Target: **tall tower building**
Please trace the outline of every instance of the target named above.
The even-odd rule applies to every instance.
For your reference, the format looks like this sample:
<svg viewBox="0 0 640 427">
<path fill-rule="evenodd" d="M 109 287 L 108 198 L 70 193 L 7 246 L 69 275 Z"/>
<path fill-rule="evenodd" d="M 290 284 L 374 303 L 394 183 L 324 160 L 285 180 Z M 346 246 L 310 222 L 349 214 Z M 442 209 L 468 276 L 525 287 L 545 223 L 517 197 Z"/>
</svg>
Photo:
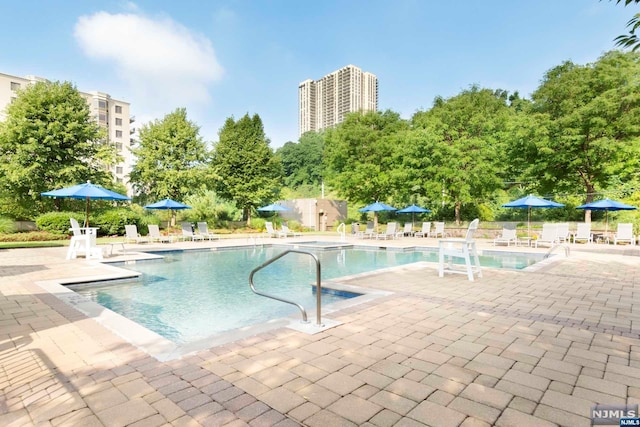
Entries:
<svg viewBox="0 0 640 427">
<path fill-rule="evenodd" d="M 378 85 L 377 78 L 373 73 L 365 72 L 353 65 L 348 65 L 323 77 L 319 80 L 314 81 L 309 79 L 299 83 L 299 136 L 308 131 L 316 131 L 335 126 L 343 121 L 347 113 L 361 111 L 377 111 L 378 103 Z"/>
<path fill-rule="evenodd" d="M 91 114 L 99 125 L 106 129 L 109 141 L 116 147 L 116 151 L 122 159 L 121 163 L 112 166 L 110 170 L 114 177 L 115 181 L 126 184 L 130 196 L 132 191 L 127 178 L 131 170 L 133 161 L 130 149 L 131 145 L 131 134 L 135 131 L 131 125 L 136 119 L 130 115 L 130 103 L 113 99 L 107 93 L 95 92 L 79 92 L 85 98 L 89 107 Z M 16 91 L 39 81 L 48 81 L 43 78 L 32 76 L 21 77 L 0 73 L 0 121 L 4 121 L 6 117 L 5 108 L 18 96 Z"/>
</svg>

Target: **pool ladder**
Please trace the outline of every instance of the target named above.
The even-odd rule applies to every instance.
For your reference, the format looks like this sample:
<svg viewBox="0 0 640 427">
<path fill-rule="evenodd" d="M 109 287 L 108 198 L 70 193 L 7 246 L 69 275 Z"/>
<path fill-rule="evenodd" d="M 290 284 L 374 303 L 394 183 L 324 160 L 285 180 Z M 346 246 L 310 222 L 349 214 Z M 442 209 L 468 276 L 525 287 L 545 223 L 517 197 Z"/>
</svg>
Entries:
<svg viewBox="0 0 640 427">
<path fill-rule="evenodd" d="M 320 262 L 317 256 L 311 252 L 292 249 L 285 251 L 265 262 L 251 271 L 249 278 L 249 283 L 252 291 L 259 295 L 296 306 L 301 311 L 302 317 L 302 322 L 308 323 L 306 310 L 303 306 L 293 301 L 287 299 L 262 292 L 257 290 L 254 284 L 253 280 L 254 274 L 281 258 L 290 253 L 297 253 L 309 255 L 315 260 L 316 266 L 316 314 L 317 322 L 316 326 L 322 327 L 321 316 L 321 267 Z"/>
</svg>

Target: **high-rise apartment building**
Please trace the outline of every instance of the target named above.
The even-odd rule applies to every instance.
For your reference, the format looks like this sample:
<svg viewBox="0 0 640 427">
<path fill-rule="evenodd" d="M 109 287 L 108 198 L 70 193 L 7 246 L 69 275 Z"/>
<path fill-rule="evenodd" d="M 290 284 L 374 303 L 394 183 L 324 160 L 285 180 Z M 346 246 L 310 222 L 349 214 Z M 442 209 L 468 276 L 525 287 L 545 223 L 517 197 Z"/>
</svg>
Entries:
<svg viewBox="0 0 640 427">
<path fill-rule="evenodd" d="M 121 162 L 111 167 L 111 171 L 116 181 L 125 184 L 130 195 L 132 191 L 128 181 L 128 176 L 131 171 L 133 160 L 130 150 L 131 144 L 131 135 L 134 131 L 131 125 L 135 120 L 130 114 L 130 103 L 113 99 L 107 93 L 95 92 L 79 92 L 85 98 L 90 109 L 91 114 L 99 125 L 107 131 L 108 139 L 116 148 L 118 155 L 122 158 Z M 32 76 L 21 77 L 0 73 L 0 121 L 4 121 L 6 117 L 5 109 L 17 96 L 16 91 L 39 81 L 48 81 L 43 78 Z"/>
<path fill-rule="evenodd" d="M 353 65 L 348 65 L 315 81 L 309 79 L 299 83 L 299 136 L 308 131 L 316 131 L 335 126 L 343 121 L 347 113 L 361 111 L 377 111 L 378 103 L 378 85 L 377 78 L 373 73 L 365 72 Z"/>
</svg>

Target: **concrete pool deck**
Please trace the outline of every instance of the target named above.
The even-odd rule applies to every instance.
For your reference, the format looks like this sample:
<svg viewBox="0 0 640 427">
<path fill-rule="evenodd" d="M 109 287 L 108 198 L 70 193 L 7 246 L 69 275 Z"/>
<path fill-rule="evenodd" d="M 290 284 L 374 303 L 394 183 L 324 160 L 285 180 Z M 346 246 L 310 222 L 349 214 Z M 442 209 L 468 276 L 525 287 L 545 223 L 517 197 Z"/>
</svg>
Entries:
<svg viewBox="0 0 640 427">
<path fill-rule="evenodd" d="M 630 246 L 572 245 L 568 259 L 559 250 L 555 260 L 525 272 L 483 269 L 483 278 L 470 283 L 463 274 L 438 278 L 435 265 L 417 264 L 347 280 L 350 285 L 390 292 L 382 297 L 326 315 L 342 324 L 311 336 L 288 328 L 273 329 L 172 360 L 157 360 L 44 289 L 43 284 L 80 279 L 97 280 L 119 274 L 116 267 L 91 260 L 65 260 L 66 248 L 0 250 L 0 425 L 104 426 L 216 426 L 342 426 L 361 425 L 376 426 L 591 425 L 590 412 L 593 404 L 639 404 L 640 393 L 640 249 Z M 247 244 L 246 239 L 225 239 L 220 242 L 127 245 L 127 257 L 136 257 L 135 248 L 198 248 Z M 355 243 L 379 246 L 436 246 L 438 240 L 406 238 L 388 241 L 351 240 Z M 543 252 L 549 249 L 518 248 L 501 246 L 501 250 Z M 337 240 L 320 235 L 307 240 Z M 480 249 L 494 247 L 480 240 Z"/>
</svg>

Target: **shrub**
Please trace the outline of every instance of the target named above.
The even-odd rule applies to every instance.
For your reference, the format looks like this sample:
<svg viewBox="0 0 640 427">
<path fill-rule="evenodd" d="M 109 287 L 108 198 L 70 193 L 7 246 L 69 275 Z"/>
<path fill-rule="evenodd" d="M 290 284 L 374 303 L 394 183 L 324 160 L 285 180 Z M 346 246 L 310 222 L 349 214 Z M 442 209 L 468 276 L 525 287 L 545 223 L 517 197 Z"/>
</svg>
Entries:
<svg viewBox="0 0 640 427">
<path fill-rule="evenodd" d="M 0 234 L 0 242 L 23 242 L 46 241 L 63 240 L 67 240 L 68 236 L 65 234 L 58 233 L 54 233 L 47 231 L 39 231 L 35 232 L 21 232 L 9 234 Z"/>
<path fill-rule="evenodd" d="M 9 218 L 4 217 L 0 217 L 0 233 L 11 233 L 15 232 L 15 224 L 13 220 Z"/>
<path fill-rule="evenodd" d="M 251 228 L 257 230 L 264 231 L 265 229 L 265 222 L 268 222 L 263 218 L 261 218 L 255 217 L 251 219 Z"/>
<path fill-rule="evenodd" d="M 91 226 L 99 227 L 98 234 L 101 235 L 125 235 L 125 225 L 130 224 L 134 224 L 138 227 L 138 232 L 142 234 L 147 234 L 147 224 L 150 222 L 142 221 L 141 215 L 127 208 L 115 208 L 98 215 L 91 220 Z"/>
<path fill-rule="evenodd" d="M 63 234 L 66 235 L 70 234 L 69 227 L 70 229 L 70 218 L 75 218 L 81 224 L 84 220 L 84 215 L 72 212 L 48 212 L 37 217 L 35 221 L 36 225 L 39 230 L 47 231 L 51 233 Z"/>
</svg>

